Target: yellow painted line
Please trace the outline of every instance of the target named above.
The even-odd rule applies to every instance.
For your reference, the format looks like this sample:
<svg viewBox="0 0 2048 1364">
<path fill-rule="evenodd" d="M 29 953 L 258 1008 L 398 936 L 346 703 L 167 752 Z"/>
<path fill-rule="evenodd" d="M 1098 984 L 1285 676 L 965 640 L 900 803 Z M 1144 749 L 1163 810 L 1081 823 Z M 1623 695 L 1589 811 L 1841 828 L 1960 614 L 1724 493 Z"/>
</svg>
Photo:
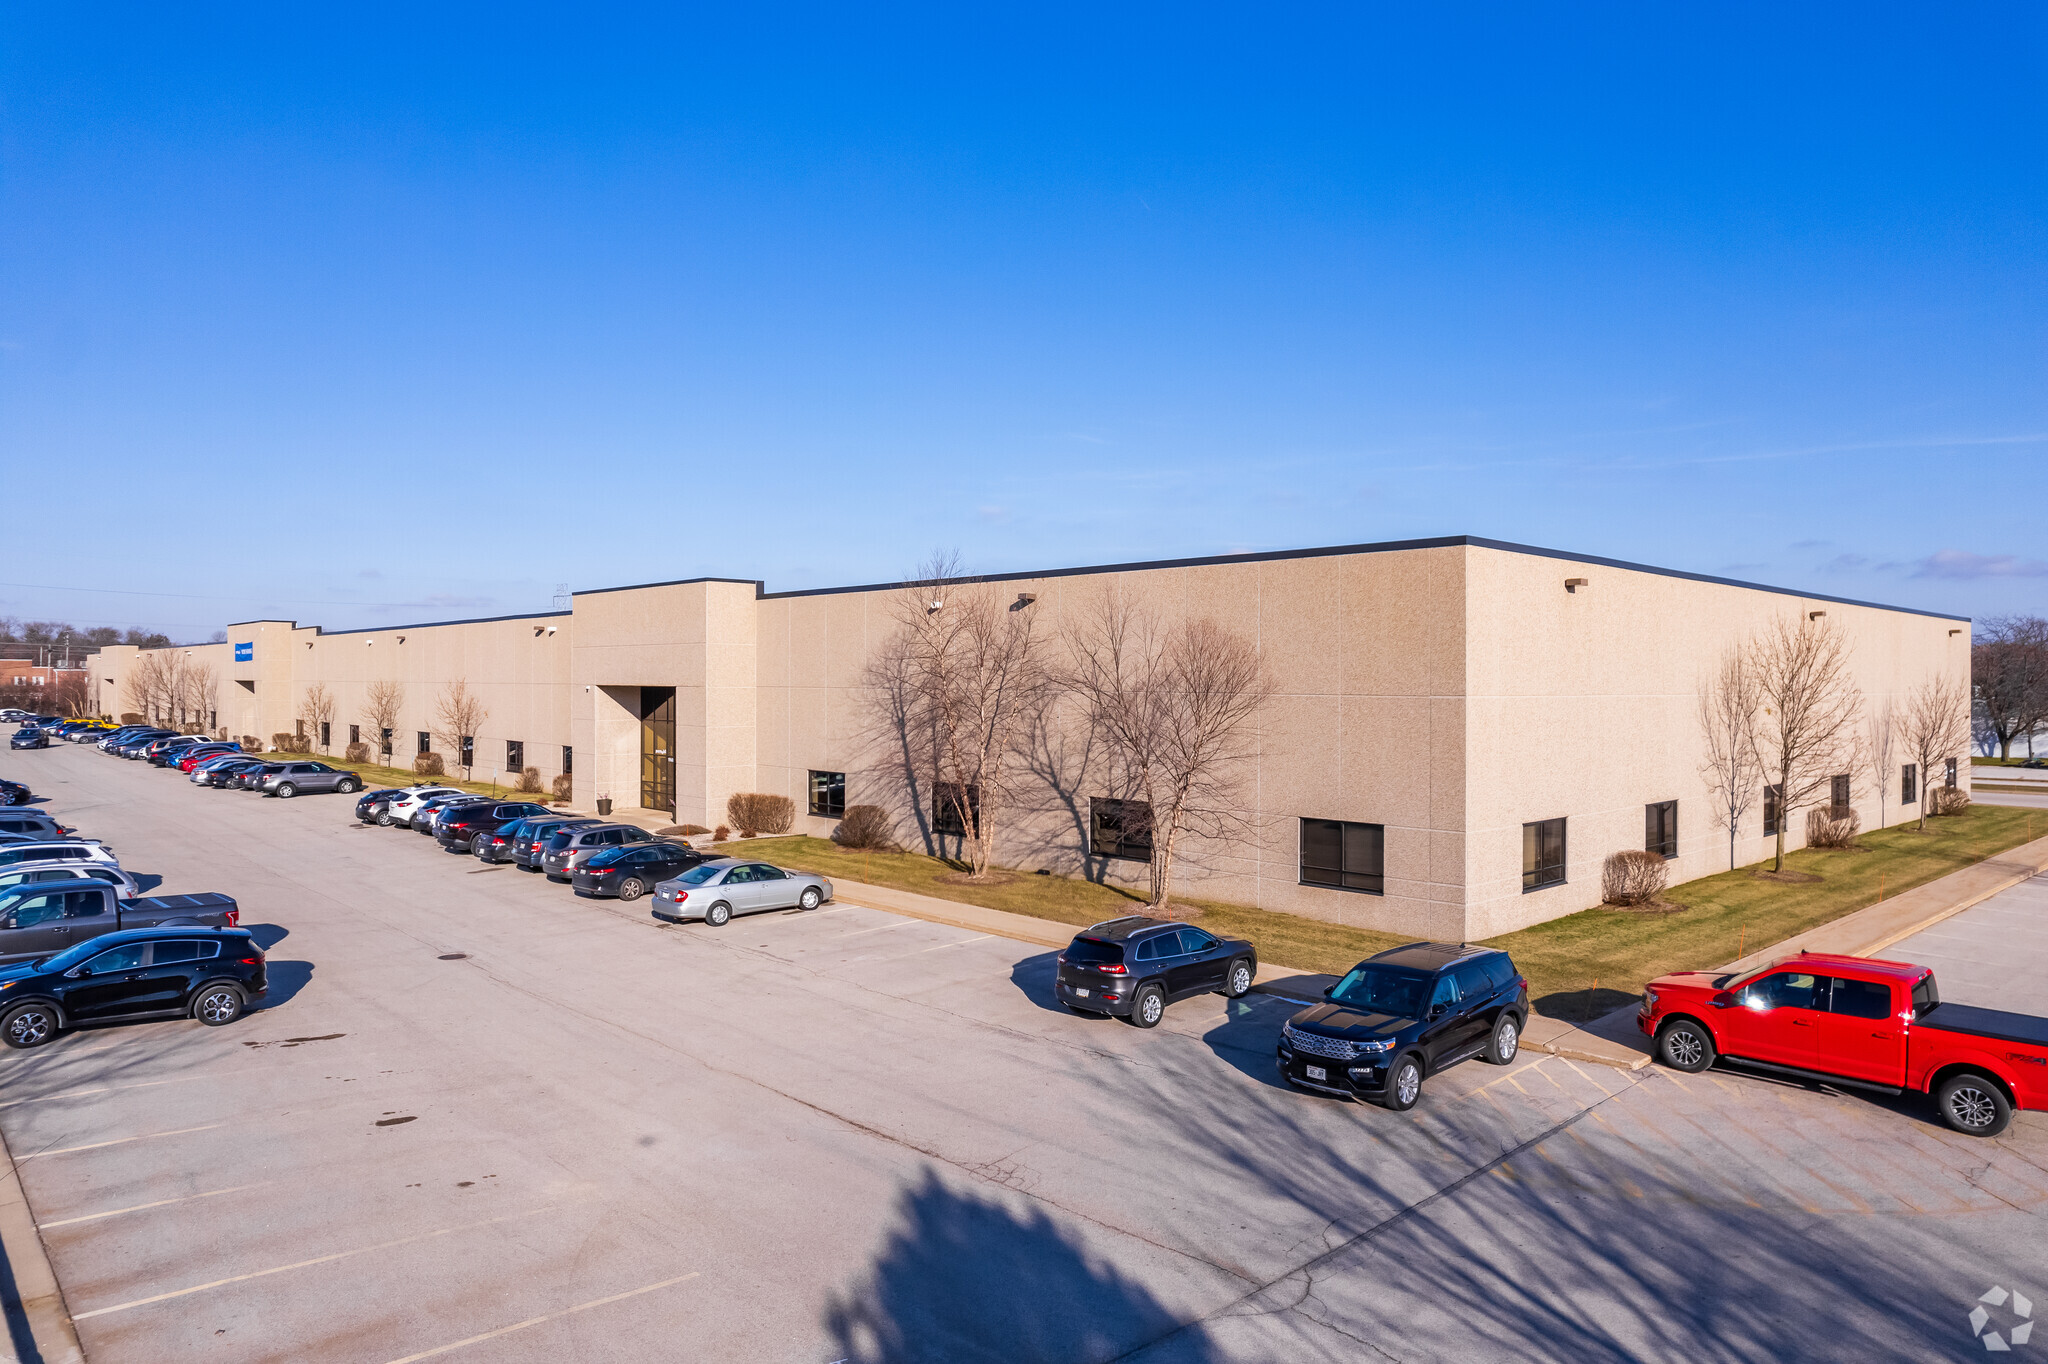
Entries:
<svg viewBox="0 0 2048 1364">
<path fill-rule="evenodd" d="M 198 1127 L 143 1134 L 135 1136 L 65 1148 L 61 1148 L 32 1152 L 16 1158 L 16 1163 L 47 1156 L 73 1153 L 97 1149 L 144 1140 L 215 1129 L 228 1125 L 222 1122 Z"/>
<path fill-rule="evenodd" d="M 73 1320 L 80 1321 L 186 1296 L 224 1286 L 387 1249 L 413 1244 L 457 1233 L 558 1210 L 553 1205 L 472 1223 L 432 1231 L 351 1250 L 343 1251 L 208 1282 L 74 1315 Z"/>
<path fill-rule="evenodd" d="M 38 1230 L 47 1230 L 134 1212 L 233 1193 L 266 1186 L 274 1181 L 263 1181 L 257 1183 L 208 1191 L 198 1194 L 163 1200 L 59 1220 L 39 1223 Z"/>
<path fill-rule="evenodd" d="M 1583 1079 L 1600 1091 L 1606 1097 L 1611 1097 L 1615 1091 L 1607 1091 L 1568 1058 L 1559 1057 L 1559 1059 Z"/>
<path fill-rule="evenodd" d="M 410 1364 L 550 1321 L 648 1293 L 696 1278 L 700 1272 L 693 1272 L 654 1284 L 584 1303 L 553 1313 L 531 1318 L 518 1323 L 394 1360 L 390 1364 Z"/>
</svg>

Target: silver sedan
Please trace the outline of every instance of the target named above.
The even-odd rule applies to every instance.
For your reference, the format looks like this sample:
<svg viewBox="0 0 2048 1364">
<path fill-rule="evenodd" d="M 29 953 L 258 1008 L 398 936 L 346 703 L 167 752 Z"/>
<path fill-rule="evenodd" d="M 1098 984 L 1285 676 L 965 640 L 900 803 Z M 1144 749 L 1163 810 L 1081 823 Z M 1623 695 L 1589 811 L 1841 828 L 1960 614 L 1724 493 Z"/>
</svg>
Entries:
<svg viewBox="0 0 2048 1364">
<path fill-rule="evenodd" d="M 652 908 L 656 916 L 675 921 L 698 919 L 716 928 L 736 915 L 776 909 L 814 909 L 832 898 L 833 887 L 827 878 L 733 858 L 722 858 L 705 862 L 657 885 Z"/>
</svg>

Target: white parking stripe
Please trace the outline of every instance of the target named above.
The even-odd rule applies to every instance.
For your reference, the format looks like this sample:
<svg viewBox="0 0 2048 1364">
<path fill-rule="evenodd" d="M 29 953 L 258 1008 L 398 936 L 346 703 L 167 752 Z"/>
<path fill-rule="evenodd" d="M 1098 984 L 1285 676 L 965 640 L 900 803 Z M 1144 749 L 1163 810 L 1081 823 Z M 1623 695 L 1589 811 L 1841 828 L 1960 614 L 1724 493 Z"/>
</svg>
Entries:
<svg viewBox="0 0 2048 1364">
<path fill-rule="evenodd" d="M 16 1157 L 16 1163 L 47 1156 L 72 1153 L 97 1149 L 144 1140 L 216 1129 L 227 1124 L 217 1123 L 198 1127 L 151 1133 L 72 1147 L 37 1151 Z"/>
<path fill-rule="evenodd" d="M 908 955 L 912 955 L 954 947 L 977 941 L 990 940 L 994 935 L 983 934 L 972 937 L 917 950 Z"/>
<path fill-rule="evenodd" d="M 871 933 L 891 931 L 917 926 L 928 921 L 916 919 L 911 919 L 900 922 L 863 930 L 859 930 L 840 936 L 843 940 L 844 937 L 861 936 Z"/>
<path fill-rule="evenodd" d="M 233 1193 L 266 1186 L 273 1181 L 263 1181 L 258 1183 L 209 1191 L 198 1194 L 163 1200 L 38 1224 L 38 1230 L 46 1230 L 174 1204 Z"/>
<path fill-rule="evenodd" d="M 622 1293 L 580 1304 L 557 1312 L 536 1317 L 505 1327 L 394 1360 L 390 1364 L 410 1364 L 549 1321 L 654 1291 L 696 1278 L 699 1271 Z"/>
<path fill-rule="evenodd" d="M 332 1262 L 375 1251 L 393 1248 L 558 1210 L 552 1205 L 523 1212 L 429 1232 L 242 1274 L 73 1315 L 73 1321 L 80 1321 L 194 1294 L 230 1284 L 243 1282 L 301 1268 Z"/>
</svg>

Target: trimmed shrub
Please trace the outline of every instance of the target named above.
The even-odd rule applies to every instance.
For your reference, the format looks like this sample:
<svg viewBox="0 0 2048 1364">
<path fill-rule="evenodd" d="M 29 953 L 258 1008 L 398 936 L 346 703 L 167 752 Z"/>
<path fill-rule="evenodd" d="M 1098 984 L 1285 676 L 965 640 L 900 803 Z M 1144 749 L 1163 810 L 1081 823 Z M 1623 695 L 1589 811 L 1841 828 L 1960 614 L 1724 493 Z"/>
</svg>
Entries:
<svg viewBox="0 0 2048 1364">
<path fill-rule="evenodd" d="M 711 831 L 702 826 L 691 824 L 684 824 L 666 827 L 657 831 L 659 836 L 666 837 L 688 837 L 706 834 Z"/>
<path fill-rule="evenodd" d="M 238 741 L 244 751 L 252 753 L 260 753 L 264 751 L 264 747 L 255 735 L 242 735 Z"/>
<path fill-rule="evenodd" d="M 346 761 L 358 763 L 368 763 L 370 759 L 370 746 L 362 741 L 347 745 L 344 756 Z"/>
<path fill-rule="evenodd" d="M 1807 846 L 1817 848 L 1844 848 L 1850 846 L 1860 831 L 1860 817 L 1853 808 L 1845 805 L 1811 809 L 1807 818 Z"/>
<path fill-rule="evenodd" d="M 529 765 L 523 769 L 519 777 L 515 790 L 524 794 L 537 794 L 544 790 L 539 769 Z"/>
<path fill-rule="evenodd" d="M 1960 787 L 1953 788 L 1943 786 L 1934 788 L 1927 793 L 1929 813 L 1939 816 L 1957 815 L 1970 807 L 1971 795 Z"/>
<path fill-rule="evenodd" d="M 886 851 L 894 848 L 893 823 L 882 808 L 874 805 L 855 805 L 849 807 L 831 835 L 833 841 L 849 849 L 869 851 Z"/>
<path fill-rule="evenodd" d="M 444 776 L 446 771 L 443 759 L 439 753 L 430 752 L 416 756 L 413 765 L 413 773 L 422 776 Z"/>
<path fill-rule="evenodd" d="M 731 839 L 731 831 L 726 825 L 719 825 L 713 833 L 712 837 L 714 842 L 725 842 Z"/>
<path fill-rule="evenodd" d="M 1650 904 L 1668 885 L 1668 861 L 1662 855 L 1644 850 L 1623 850 L 1611 854 L 1604 860 L 1602 876 L 1603 901 L 1608 904 L 1633 907 Z"/>
<path fill-rule="evenodd" d="M 119 716 L 120 724 L 124 726 L 142 724 L 147 723 L 147 717 L 139 713 L 125 712 Z"/>
<path fill-rule="evenodd" d="M 790 831 L 794 817 L 794 804 L 788 797 L 759 793 L 735 793 L 729 797 L 727 811 L 729 820 L 748 838 L 759 834 L 781 834 Z"/>
<path fill-rule="evenodd" d="M 557 776 L 552 783 L 552 792 L 556 799 L 566 802 L 572 799 L 573 783 L 571 774 L 564 773 Z"/>
</svg>

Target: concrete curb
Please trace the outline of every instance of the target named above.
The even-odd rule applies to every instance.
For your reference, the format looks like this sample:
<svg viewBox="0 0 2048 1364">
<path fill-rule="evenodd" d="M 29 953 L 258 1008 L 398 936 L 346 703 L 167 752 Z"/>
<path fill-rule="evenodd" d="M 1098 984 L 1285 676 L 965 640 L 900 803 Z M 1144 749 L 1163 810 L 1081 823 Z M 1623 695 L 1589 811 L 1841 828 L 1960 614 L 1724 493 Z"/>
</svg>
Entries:
<svg viewBox="0 0 2048 1364">
<path fill-rule="evenodd" d="M 8 1332 L 0 1343 L 7 1351 L 5 1359 L 20 1364 L 84 1364 L 85 1356 L 28 1204 L 4 1136 L 0 1136 L 0 1240 L 0 1310 L 4 1310 Z"/>
</svg>

